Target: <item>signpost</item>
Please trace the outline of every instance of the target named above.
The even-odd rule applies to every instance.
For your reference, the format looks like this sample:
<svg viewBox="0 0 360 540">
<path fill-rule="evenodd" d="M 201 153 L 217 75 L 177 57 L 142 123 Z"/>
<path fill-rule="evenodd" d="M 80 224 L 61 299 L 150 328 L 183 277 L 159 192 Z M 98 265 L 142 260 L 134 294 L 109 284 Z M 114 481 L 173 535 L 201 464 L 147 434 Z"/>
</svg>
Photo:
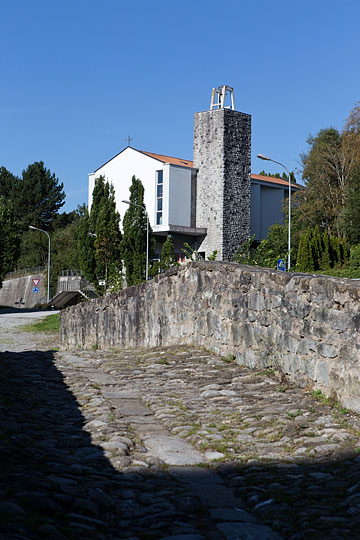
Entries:
<svg viewBox="0 0 360 540">
<path fill-rule="evenodd" d="M 32 290 L 33 293 L 37 293 L 39 292 L 38 285 L 40 282 L 40 278 L 33 278 L 32 281 L 34 285 L 33 289 Z"/>
<path fill-rule="evenodd" d="M 286 265 L 284 260 L 282 259 L 278 259 L 277 265 L 277 269 L 283 271 L 287 270 L 286 269 Z"/>
</svg>

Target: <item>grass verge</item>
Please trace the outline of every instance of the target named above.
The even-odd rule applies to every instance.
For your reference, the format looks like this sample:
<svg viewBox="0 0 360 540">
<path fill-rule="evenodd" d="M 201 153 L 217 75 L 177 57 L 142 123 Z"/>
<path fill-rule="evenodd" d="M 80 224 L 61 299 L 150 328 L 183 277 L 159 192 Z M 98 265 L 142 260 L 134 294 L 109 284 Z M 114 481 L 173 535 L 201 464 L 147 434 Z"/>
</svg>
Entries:
<svg viewBox="0 0 360 540">
<path fill-rule="evenodd" d="M 20 330 L 27 332 L 53 332 L 51 333 L 59 332 L 60 328 L 59 313 L 57 313 L 45 317 L 40 321 L 22 326 Z"/>
</svg>

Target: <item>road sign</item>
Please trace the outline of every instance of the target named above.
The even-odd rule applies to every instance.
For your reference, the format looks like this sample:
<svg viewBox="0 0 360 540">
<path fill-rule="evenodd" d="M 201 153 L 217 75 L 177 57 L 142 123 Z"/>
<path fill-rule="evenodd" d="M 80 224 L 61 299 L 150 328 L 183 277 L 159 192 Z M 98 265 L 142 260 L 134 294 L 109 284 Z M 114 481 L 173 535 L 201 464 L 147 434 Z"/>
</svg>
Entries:
<svg viewBox="0 0 360 540">
<path fill-rule="evenodd" d="M 36 287 L 33 288 L 33 293 L 38 293 L 39 291 L 40 290 Z"/>
<path fill-rule="evenodd" d="M 40 281 L 41 280 L 37 278 L 33 278 L 32 281 L 34 285 L 35 289 L 37 287 Z"/>
<path fill-rule="evenodd" d="M 283 271 L 287 270 L 286 269 L 286 265 L 284 260 L 282 259 L 278 259 L 277 265 L 277 269 Z"/>
</svg>

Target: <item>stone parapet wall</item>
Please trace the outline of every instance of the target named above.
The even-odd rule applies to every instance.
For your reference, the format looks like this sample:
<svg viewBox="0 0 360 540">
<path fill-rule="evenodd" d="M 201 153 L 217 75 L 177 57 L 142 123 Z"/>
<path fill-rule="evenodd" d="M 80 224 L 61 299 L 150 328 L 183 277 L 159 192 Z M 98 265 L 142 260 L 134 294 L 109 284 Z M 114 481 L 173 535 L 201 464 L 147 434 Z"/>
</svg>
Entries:
<svg viewBox="0 0 360 540">
<path fill-rule="evenodd" d="M 235 355 L 238 363 L 259 369 L 271 366 L 279 368 L 295 382 L 303 387 L 310 384 L 342 402 L 347 407 L 360 412 L 360 282 L 317 275 L 287 273 L 266 269 L 221 262 L 193 262 L 155 278 L 150 282 L 126 289 L 118 293 L 72 307 L 61 314 L 61 339 L 63 348 L 88 347 L 95 346 L 101 348 L 142 346 L 151 347 L 181 344 L 191 344 L 204 347 L 226 356 Z"/>
</svg>

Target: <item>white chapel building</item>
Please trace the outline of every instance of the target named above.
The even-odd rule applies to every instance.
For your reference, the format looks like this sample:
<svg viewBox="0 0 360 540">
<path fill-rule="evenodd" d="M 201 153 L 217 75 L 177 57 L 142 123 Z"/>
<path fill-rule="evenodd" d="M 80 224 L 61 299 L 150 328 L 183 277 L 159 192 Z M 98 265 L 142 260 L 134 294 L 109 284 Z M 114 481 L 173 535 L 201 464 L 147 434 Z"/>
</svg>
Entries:
<svg viewBox="0 0 360 540">
<path fill-rule="evenodd" d="M 271 225 L 283 222 L 282 201 L 288 196 L 289 184 L 283 179 L 257 175 L 250 172 L 251 149 L 251 116 L 234 110 L 233 90 L 224 86 L 213 90 L 210 110 L 195 114 L 194 129 L 194 161 L 140 150 L 128 146 L 89 175 L 89 210 L 92 203 L 92 195 L 96 178 L 103 176 L 114 188 L 117 209 L 122 218 L 129 207 L 121 201 L 129 199 L 129 189 L 133 175 L 141 180 L 144 187 L 144 200 L 153 232 L 156 238 L 156 258 L 160 257 L 162 245 L 168 235 L 172 236 L 178 260 L 184 260 L 184 241 L 189 244 L 205 258 L 217 250 L 217 260 L 230 260 L 236 249 L 254 233 L 256 242 L 265 238 Z M 231 105 L 225 106 L 225 99 L 230 95 Z M 292 193 L 300 188 L 293 183 Z"/>
</svg>

